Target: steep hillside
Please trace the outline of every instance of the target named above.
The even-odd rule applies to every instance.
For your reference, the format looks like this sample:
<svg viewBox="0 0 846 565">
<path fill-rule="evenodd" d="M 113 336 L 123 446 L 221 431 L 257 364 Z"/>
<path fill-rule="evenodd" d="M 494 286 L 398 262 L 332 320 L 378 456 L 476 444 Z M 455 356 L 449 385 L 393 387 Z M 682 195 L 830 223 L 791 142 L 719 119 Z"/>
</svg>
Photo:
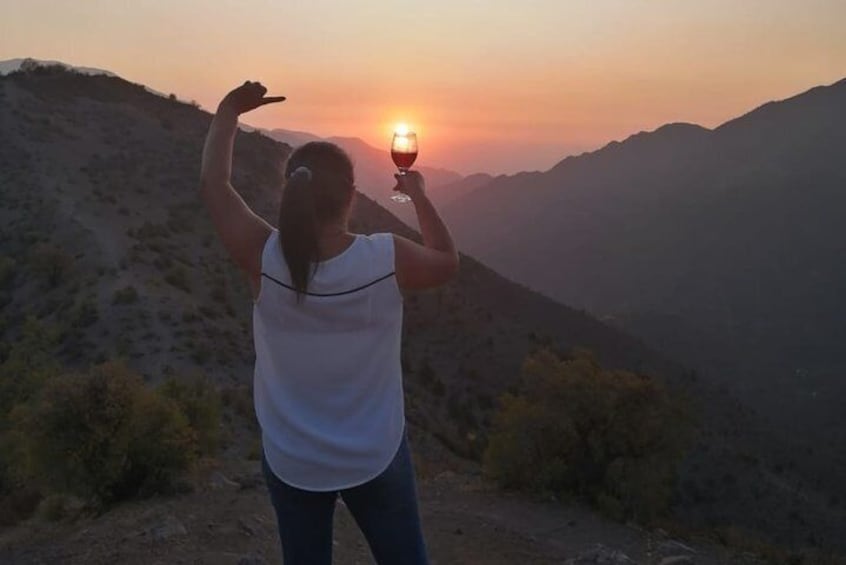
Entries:
<svg viewBox="0 0 846 565">
<path fill-rule="evenodd" d="M 56 353 L 65 364 L 80 365 L 121 356 L 153 382 L 168 374 L 202 370 L 224 387 L 246 386 L 251 380 L 250 302 L 242 276 L 232 268 L 212 232 L 196 191 L 201 147 L 210 115 L 111 76 L 83 76 L 53 68 L 0 77 L 0 190 L 4 204 L 0 213 L 0 302 L 3 306 L 2 339 L 6 343 L 16 340 L 27 315 L 62 332 L 61 347 Z M 576 346 L 591 348 L 604 365 L 659 375 L 678 388 L 686 388 L 703 410 L 704 430 L 688 461 L 676 505 L 681 517 L 698 526 L 736 523 L 785 535 L 786 543 L 804 543 L 809 530 L 822 542 L 838 539 L 843 509 L 819 501 L 813 487 L 799 480 L 748 416 L 730 399 L 622 332 L 509 281 L 465 256 L 459 280 L 440 291 L 407 296 L 404 362 L 409 420 L 464 455 L 479 455 L 496 397 L 515 384 L 523 357 L 541 341 L 564 349 Z M 273 223 L 279 195 L 280 167 L 290 148 L 258 133 L 240 133 L 236 142 L 234 184 L 257 211 Z M 353 229 L 416 235 L 386 210 L 360 194 Z M 779 476 L 771 473 L 773 464 L 782 466 Z M 553 267 L 566 273 L 567 264 Z"/>
<path fill-rule="evenodd" d="M 846 304 L 842 290 L 846 285 L 846 232 L 841 215 L 846 202 L 846 167 L 841 156 L 846 140 L 846 79 L 755 110 L 712 131 L 691 124 L 673 124 L 611 144 L 595 152 L 565 159 L 548 172 L 498 178 L 450 205 L 444 210 L 462 248 L 510 277 L 563 302 L 580 307 L 645 339 L 649 343 L 722 383 L 768 419 L 767 425 L 782 437 L 814 450 L 815 456 L 798 463 L 810 465 L 809 473 L 827 475 L 830 488 L 843 489 L 830 464 L 846 460 L 846 422 L 841 409 L 846 390 L 842 376 L 846 366 L 841 345 L 846 337 Z"/>
<path fill-rule="evenodd" d="M 846 139 L 846 80 L 781 102 L 768 104 L 713 131 L 687 124 L 673 124 L 611 144 L 594 153 L 568 158 L 548 172 L 499 177 L 449 206 L 445 210 L 464 249 L 520 281 L 557 298 L 603 316 L 612 316 L 694 362 L 712 362 L 711 353 L 703 357 L 700 339 L 689 339 L 689 327 L 707 339 L 708 349 L 727 349 L 719 357 L 721 373 L 741 363 L 744 375 L 750 368 L 763 372 L 777 368 L 819 375 L 840 371 L 844 366 L 839 346 L 846 334 L 846 305 L 839 291 L 846 279 L 841 256 L 846 244 L 839 212 L 845 198 L 846 174 L 840 155 Z M 548 269 L 548 259 L 572 265 L 573 269 Z M 552 255 L 524 253 L 526 249 L 548 247 Z"/>
</svg>

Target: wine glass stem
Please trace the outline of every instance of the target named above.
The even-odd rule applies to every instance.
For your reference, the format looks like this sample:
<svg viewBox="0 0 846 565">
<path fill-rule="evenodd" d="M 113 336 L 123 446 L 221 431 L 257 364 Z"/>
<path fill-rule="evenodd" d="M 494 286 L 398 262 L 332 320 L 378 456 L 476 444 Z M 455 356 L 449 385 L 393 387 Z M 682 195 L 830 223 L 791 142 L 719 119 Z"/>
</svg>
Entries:
<svg viewBox="0 0 846 565">
<path fill-rule="evenodd" d="M 410 197 L 402 192 L 397 191 L 397 193 L 391 196 L 392 200 L 399 203 L 402 203 L 410 201 Z M 408 168 L 398 167 L 399 175 L 404 176 L 408 173 Z"/>
</svg>

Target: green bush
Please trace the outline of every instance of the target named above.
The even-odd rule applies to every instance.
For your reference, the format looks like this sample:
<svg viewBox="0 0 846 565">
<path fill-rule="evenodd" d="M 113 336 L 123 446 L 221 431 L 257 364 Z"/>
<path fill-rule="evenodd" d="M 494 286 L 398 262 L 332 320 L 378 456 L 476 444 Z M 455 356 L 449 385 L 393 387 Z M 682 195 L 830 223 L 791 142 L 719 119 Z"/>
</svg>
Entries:
<svg viewBox="0 0 846 565">
<path fill-rule="evenodd" d="M 675 469 L 685 447 L 691 426 L 685 404 L 654 379 L 628 372 L 603 370 L 591 355 L 581 352 L 565 359 L 547 350 L 540 350 L 525 361 L 517 394 L 503 395 L 484 456 L 484 470 L 502 486 L 586 497 L 604 511 L 616 518 L 649 521 L 666 513 L 675 479 Z"/>
<path fill-rule="evenodd" d="M 208 455 L 213 454 L 218 445 L 220 433 L 221 397 L 213 383 L 205 376 L 197 374 L 191 377 L 176 378 L 172 377 L 168 378 L 159 390 L 162 395 L 174 401 L 188 420 L 197 437 L 198 455 Z"/>
<path fill-rule="evenodd" d="M 63 375 L 48 380 L 41 391 L 31 402 L 18 405 L 9 416 L 13 424 L 5 454 L 12 463 L 13 476 L 20 482 L 34 482 L 45 492 L 67 493 L 107 503 L 138 494 L 168 491 L 179 473 L 191 463 L 197 451 L 197 435 L 175 401 L 145 386 L 141 378 L 118 363 L 105 363 L 84 373 Z"/>
<path fill-rule="evenodd" d="M 45 381 L 57 373 L 59 368 L 55 360 L 54 351 L 59 334 L 55 327 L 43 324 L 33 317 L 28 317 L 24 323 L 19 339 L 10 347 L 0 367 L 0 435 L 6 426 L 6 420 L 13 406 L 17 403 L 28 401 L 39 391 Z"/>
</svg>

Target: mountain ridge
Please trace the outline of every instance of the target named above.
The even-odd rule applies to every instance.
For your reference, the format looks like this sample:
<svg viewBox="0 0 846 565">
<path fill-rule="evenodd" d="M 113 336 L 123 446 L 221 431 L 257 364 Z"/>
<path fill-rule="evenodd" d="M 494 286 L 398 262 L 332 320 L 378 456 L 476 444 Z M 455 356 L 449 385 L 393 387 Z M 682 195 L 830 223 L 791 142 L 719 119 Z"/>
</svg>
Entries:
<svg viewBox="0 0 846 565">
<path fill-rule="evenodd" d="M 661 128 L 565 161 L 543 174 L 495 179 L 444 208 L 460 248 L 507 275 L 565 303 L 580 307 L 633 333 L 739 396 L 748 408 L 758 411 L 779 442 L 798 452 L 814 452 L 796 460 L 804 475 L 829 490 L 834 500 L 846 495 L 831 462 L 846 460 L 843 416 L 837 402 L 846 392 L 842 382 L 842 343 L 846 336 L 846 307 L 840 290 L 846 285 L 846 272 L 841 259 L 846 249 L 846 234 L 839 211 L 846 205 L 846 173 L 841 154 L 846 142 L 846 79 L 756 108 L 710 131 L 688 126 Z M 526 249 L 548 249 L 547 255 L 526 253 Z"/>
<path fill-rule="evenodd" d="M 14 58 L 0 61 L 0 75 L 4 75 L 13 72 L 19 71 L 23 66 L 25 70 L 29 66 L 30 68 L 35 67 L 60 66 L 78 73 L 88 75 L 118 76 L 114 73 L 103 69 L 82 66 L 78 66 L 59 61 L 51 60 L 43 60 L 26 57 L 27 58 Z"/>
</svg>

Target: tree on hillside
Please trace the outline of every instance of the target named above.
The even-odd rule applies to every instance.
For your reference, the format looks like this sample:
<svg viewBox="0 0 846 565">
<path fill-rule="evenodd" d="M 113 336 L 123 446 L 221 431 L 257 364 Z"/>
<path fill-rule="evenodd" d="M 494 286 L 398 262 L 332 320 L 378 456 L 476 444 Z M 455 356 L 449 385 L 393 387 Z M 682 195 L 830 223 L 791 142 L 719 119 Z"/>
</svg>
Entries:
<svg viewBox="0 0 846 565">
<path fill-rule="evenodd" d="M 485 471 L 503 486 L 587 497 L 602 509 L 618 519 L 629 518 L 648 521 L 666 512 L 675 478 L 675 468 L 684 450 L 691 426 L 685 403 L 671 394 L 656 379 L 623 371 L 603 370 L 590 352 L 579 351 L 567 358 L 543 348 L 525 359 L 518 393 L 503 395 L 484 458 Z"/>
</svg>

